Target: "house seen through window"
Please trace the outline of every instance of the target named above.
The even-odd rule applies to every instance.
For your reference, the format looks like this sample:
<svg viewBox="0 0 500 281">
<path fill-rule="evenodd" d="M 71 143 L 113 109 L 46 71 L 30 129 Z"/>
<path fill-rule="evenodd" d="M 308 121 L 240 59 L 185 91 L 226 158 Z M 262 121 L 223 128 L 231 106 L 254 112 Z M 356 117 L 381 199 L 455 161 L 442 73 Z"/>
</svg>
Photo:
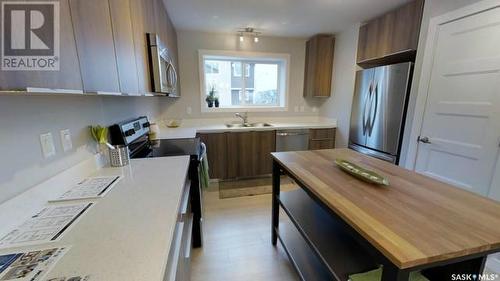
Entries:
<svg viewBox="0 0 500 281">
<path fill-rule="evenodd" d="M 203 98 L 202 108 L 209 109 L 209 108 L 216 109 L 232 108 L 237 109 L 246 108 L 250 109 L 255 108 L 285 108 L 286 93 L 287 61 L 281 56 L 250 57 L 242 55 L 241 57 L 232 55 L 231 56 L 217 55 L 200 55 L 202 65 L 201 70 L 203 71 L 202 100 Z M 216 98 L 218 103 L 211 103 L 211 98 Z"/>
</svg>

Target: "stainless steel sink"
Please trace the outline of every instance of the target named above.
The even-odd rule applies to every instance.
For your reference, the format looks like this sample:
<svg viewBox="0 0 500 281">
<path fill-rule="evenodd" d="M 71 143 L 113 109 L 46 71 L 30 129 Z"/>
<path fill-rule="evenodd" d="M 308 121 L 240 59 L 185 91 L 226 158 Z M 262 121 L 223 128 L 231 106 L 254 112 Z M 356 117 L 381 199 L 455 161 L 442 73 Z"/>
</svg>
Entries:
<svg viewBox="0 0 500 281">
<path fill-rule="evenodd" d="M 250 128 L 251 127 L 272 127 L 272 125 L 267 123 L 250 123 L 252 124 L 248 124 Z"/>
<path fill-rule="evenodd" d="M 260 122 L 258 123 L 248 123 L 244 124 L 240 123 L 236 123 L 226 124 L 226 127 L 229 128 L 257 128 L 268 127 L 272 127 L 272 125 L 267 123 Z"/>
</svg>

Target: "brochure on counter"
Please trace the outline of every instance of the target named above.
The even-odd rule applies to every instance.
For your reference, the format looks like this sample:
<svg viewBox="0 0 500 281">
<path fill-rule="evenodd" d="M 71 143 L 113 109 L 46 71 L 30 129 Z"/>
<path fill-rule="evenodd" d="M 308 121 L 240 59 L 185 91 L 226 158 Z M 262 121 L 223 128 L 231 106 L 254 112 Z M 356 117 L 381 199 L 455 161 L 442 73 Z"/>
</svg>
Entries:
<svg viewBox="0 0 500 281">
<path fill-rule="evenodd" d="M 74 200 L 89 199 L 94 199 L 104 197 L 109 191 L 113 187 L 114 187 L 121 177 L 119 176 L 104 176 L 102 177 L 94 177 L 88 178 L 74 186 L 69 190 L 64 193 L 57 198 L 49 201 L 49 202 L 64 201 Z"/>
<path fill-rule="evenodd" d="M 32 250 L 18 251 L 6 254 L 0 254 L 0 280 L 5 281 L 11 280 L 22 281 L 33 281 L 42 280 L 46 275 L 69 249 L 71 247 L 55 247 L 51 248 L 46 248 L 39 250 Z"/>
<path fill-rule="evenodd" d="M 63 277 L 53 278 L 46 280 L 49 281 L 90 281 L 91 279 L 89 275 L 85 275 L 87 276 L 81 276 Z"/>
<path fill-rule="evenodd" d="M 48 206 L 44 208 L 25 222 L 14 229 L 2 238 L 0 240 L 0 249 L 30 245 L 55 241 L 61 238 L 71 225 L 75 224 L 78 219 L 94 204 L 92 203 L 78 203 L 74 204 L 68 204 L 52 206 Z"/>
</svg>

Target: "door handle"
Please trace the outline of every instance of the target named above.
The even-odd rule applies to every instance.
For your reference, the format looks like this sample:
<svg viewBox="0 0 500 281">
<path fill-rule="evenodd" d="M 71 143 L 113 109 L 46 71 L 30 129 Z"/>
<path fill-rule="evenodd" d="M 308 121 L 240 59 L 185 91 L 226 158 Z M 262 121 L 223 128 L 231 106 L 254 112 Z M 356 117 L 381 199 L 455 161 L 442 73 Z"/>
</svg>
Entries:
<svg viewBox="0 0 500 281">
<path fill-rule="evenodd" d="M 418 140 L 418 141 L 426 144 L 431 144 L 431 142 L 429 138 L 430 137 L 420 137 L 419 135 Z"/>
</svg>

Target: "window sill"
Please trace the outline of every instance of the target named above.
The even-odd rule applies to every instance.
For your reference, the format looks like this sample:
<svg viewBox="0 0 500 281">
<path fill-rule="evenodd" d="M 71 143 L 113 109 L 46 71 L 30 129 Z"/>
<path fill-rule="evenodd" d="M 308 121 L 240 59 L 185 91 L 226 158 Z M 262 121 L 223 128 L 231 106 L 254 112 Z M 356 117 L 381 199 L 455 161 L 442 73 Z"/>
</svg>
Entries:
<svg viewBox="0 0 500 281">
<path fill-rule="evenodd" d="M 232 113 L 237 112 L 280 112 L 287 111 L 289 107 L 271 106 L 262 106 L 260 107 L 256 106 L 254 107 L 241 107 L 219 108 L 212 108 L 202 107 L 201 110 L 202 113 L 215 113 L 228 112 Z"/>
</svg>

